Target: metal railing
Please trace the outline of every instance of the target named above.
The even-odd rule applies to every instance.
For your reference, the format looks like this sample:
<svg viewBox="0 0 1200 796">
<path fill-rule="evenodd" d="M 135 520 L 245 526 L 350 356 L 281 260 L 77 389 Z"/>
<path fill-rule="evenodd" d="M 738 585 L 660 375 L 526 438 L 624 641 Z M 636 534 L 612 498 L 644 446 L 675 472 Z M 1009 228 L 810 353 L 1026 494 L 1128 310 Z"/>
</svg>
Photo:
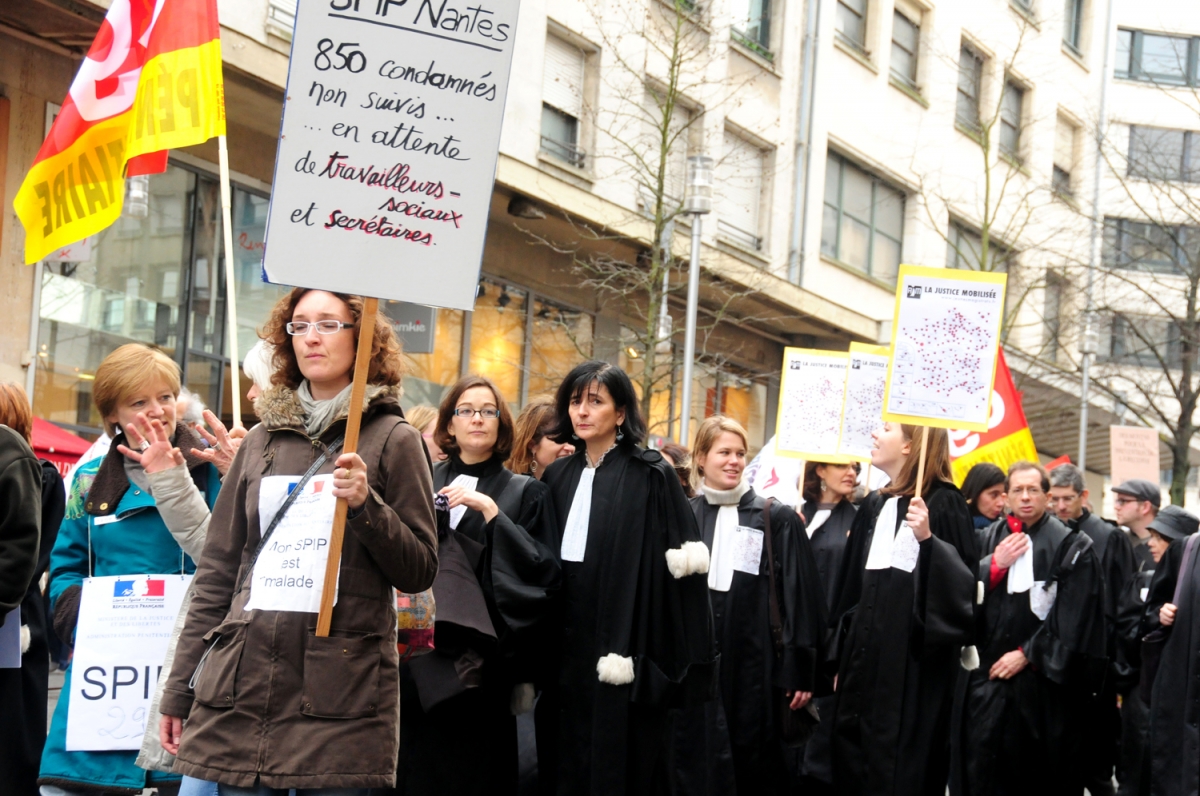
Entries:
<svg viewBox="0 0 1200 796">
<path fill-rule="evenodd" d="M 583 169 L 586 161 L 586 153 L 581 149 L 573 144 L 542 135 L 541 140 L 541 151 L 563 161 L 576 168 Z"/>
</svg>

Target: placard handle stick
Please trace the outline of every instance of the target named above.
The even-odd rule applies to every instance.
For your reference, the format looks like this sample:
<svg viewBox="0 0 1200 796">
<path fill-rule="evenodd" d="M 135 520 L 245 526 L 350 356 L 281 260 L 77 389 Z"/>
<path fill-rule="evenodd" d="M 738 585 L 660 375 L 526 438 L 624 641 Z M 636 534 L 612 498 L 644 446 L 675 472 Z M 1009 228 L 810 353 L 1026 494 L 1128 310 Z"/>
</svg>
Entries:
<svg viewBox="0 0 1200 796">
<path fill-rule="evenodd" d="M 915 498 L 921 498 L 926 462 L 926 455 L 927 441 L 929 426 L 922 426 L 918 465 L 917 478 L 915 489 Z"/>
<path fill-rule="evenodd" d="M 229 355 L 231 370 L 230 381 L 233 426 L 242 427 L 240 377 L 240 365 L 237 334 L 236 294 L 236 282 L 231 215 L 231 197 L 229 159 L 226 136 L 221 134 L 218 141 L 222 225 L 224 236 L 224 250 L 226 293 L 226 310 L 228 322 Z"/>
<path fill-rule="evenodd" d="M 378 298 L 364 297 L 348 413 L 342 453 L 355 453 L 360 435 L 363 402 L 378 310 Z M 334 599 L 336 591 L 348 509 L 346 499 L 338 498 L 336 505 L 315 636 L 324 637 L 329 635 Z"/>
</svg>

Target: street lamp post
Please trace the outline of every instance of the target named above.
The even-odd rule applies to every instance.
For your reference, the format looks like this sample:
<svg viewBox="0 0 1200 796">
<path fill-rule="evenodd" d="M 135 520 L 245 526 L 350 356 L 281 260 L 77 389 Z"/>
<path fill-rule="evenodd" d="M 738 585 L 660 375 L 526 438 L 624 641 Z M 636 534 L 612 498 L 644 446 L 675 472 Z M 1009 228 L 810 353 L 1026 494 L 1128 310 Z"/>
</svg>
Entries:
<svg viewBox="0 0 1200 796">
<path fill-rule="evenodd" d="M 694 372 L 696 328 L 698 305 L 702 216 L 712 211 L 713 172 L 714 162 L 712 158 L 704 155 L 696 155 L 688 158 L 687 171 L 687 182 L 684 211 L 692 216 L 691 233 L 691 250 L 689 264 L 682 393 L 682 414 L 680 426 L 680 443 L 686 446 L 690 439 L 690 426 Z"/>
</svg>

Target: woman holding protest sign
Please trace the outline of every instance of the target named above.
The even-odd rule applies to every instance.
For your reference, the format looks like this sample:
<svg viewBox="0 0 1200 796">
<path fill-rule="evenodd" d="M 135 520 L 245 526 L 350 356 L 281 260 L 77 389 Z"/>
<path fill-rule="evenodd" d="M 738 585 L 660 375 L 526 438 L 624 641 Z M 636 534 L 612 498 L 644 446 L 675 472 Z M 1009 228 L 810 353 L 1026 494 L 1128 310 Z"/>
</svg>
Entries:
<svg viewBox="0 0 1200 796">
<path fill-rule="evenodd" d="M 890 476 L 889 486 L 866 496 L 855 517 L 838 582 L 832 617 L 838 633 L 838 675 L 833 730 L 834 780 L 840 793 L 944 794 L 949 770 L 949 729 L 953 691 L 962 646 L 971 643 L 978 549 L 969 509 L 951 479 L 947 431 L 888 422 L 873 434 L 872 464 Z"/>
<path fill-rule="evenodd" d="M 256 409 L 261 421 L 242 443 L 213 516 L 189 614 L 161 702 L 163 717 L 159 730 L 165 749 L 177 755 L 176 771 L 219 784 L 220 794 L 265 793 L 295 788 L 299 794 L 356 793 L 394 783 L 399 715 L 394 588 L 415 593 L 430 587 L 438 565 L 430 465 L 418 432 L 404 421 L 398 400 L 404 365 L 394 331 L 384 318 L 366 317 L 359 297 L 298 288 L 279 299 L 262 332 L 275 348 L 274 386 L 260 397 Z M 314 635 L 335 498 L 346 499 L 349 509 L 330 636 Z M 356 344 L 360 329 L 372 337 L 358 452 L 339 453 L 348 411 Z"/>
<path fill-rule="evenodd" d="M 734 420 L 717 414 L 702 421 L 696 436 L 691 476 L 701 492 L 690 501 L 706 545 L 712 552 L 707 578 L 721 660 L 718 699 L 677 713 L 673 719 L 672 772 L 679 793 L 789 794 L 791 790 L 787 748 L 803 743 L 816 721 L 807 707 L 815 691 L 829 693 L 829 683 L 820 675 L 827 619 L 825 596 L 802 520 L 790 506 L 758 496 L 743 477 L 748 447 L 746 430 Z"/>
<path fill-rule="evenodd" d="M 557 441 L 576 443 L 577 452 L 550 465 L 546 474 L 560 528 L 558 545 L 564 574 L 553 663 L 558 674 L 539 702 L 539 724 L 558 716 L 557 750 L 539 747 L 539 779 L 558 775 L 550 790 L 563 794 L 660 793 L 666 786 L 665 756 L 668 709 L 702 702 L 712 697 L 716 673 L 716 652 L 707 588 L 708 554 L 677 476 L 659 453 L 641 448 L 646 432 L 633 385 L 622 369 L 592 360 L 573 368 L 556 393 Z"/>
<path fill-rule="evenodd" d="M 65 642 L 75 639 L 83 580 L 90 577 L 192 573 L 200 545 L 192 543 L 199 522 L 205 521 L 221 487 L 217 468 L 196 456 L 202 440 L 175 416 L 175 399 L 181 389 L 179 366 L 159 350 L 139 343 L 116 348 L 98 367 L 92 389 L 96 407 L 114 443 L 107 455 L 80 467 L 68 498 L 65 518 L 51 556 L 51 594 L 55 630 Z M 66 751 L 71 702 L 85 692 L 91 700 L 98 692 L 84 671 L 85 686 L 72 687 L 79 656 L 69 666 L 44 751 L 39 779 L 44 795 L 175 785 L 179 776 L 145 771 L 134 764 L 141 735 L 131 735 L 129 748 L 112 751 Z M 170 480 L 170 490 L 195 506 L 194 516 L 181 517 L 159 502 L 168 500 L 165 477 Z M 127 692 L 147 693 L 154 687 L 152 671 L 149 682 L 130 683 Z M 109 685 L 119 684 L 114 670 Z M 137 667 L 134 672 L 144 678 L 148 675 Z"/>
<path fill-rule="evenodd" d="M 441 404 L 434 434 L 436 443 L 449 457 L 433 467 L 433 487 L 448 499 L 449 527 L 439 542 L 439 573 L 432 592 L 438 607 L 435 650 L 408 663 L 401 675 L 401 753 L 396 792 L 407 795 L 516 794 L 518 767 L 516 714 L 533 710 L 535 658 L 528 649 L 532 634 L 540 628 L 559 586 L 560 568 L 552 548 L 556 531 L 548 487 L 535 479 L 504 468 L 513 444 L 513 420 L 503 396 L 489 378 L 467 375 L 453 386 Z"/>
</svg>

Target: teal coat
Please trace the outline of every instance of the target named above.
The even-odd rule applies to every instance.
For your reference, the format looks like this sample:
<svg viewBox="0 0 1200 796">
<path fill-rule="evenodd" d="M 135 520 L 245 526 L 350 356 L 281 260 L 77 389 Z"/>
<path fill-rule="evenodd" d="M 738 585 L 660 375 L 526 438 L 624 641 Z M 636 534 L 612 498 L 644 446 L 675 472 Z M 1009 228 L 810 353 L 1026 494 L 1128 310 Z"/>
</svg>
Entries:
<svg viewBox="0 0 1200 796">
<path fill-rule="evenodd" d="M 153 573 L 195 572 L 195 563 L 182 552 L 155 507 L 154 499 L 125 476 L 123 456 L 116 447 L 124 440 L 118 436 L 107 455 L 82 465 L 78 470 L 50 562 L 50 598 L 54 605 L 68 588 L 80 585 L 89 574 L 89 532 L 91 539 L 91 575 L 102 576 Z M 104 790 L 137 794 L 156 783 L 178 781 L 180 776 L 147 771 L 134 764 L 139 751 L 68 752 L 64 749 L 73 666 L 68 668 L 43 753 L 38 783 L 57 785 L 68 790 Z M 186 453 L 201 443 L 181 426 L 177 429 L 176 444 L 184 453 L 194 480 L 202 489 L 211 510 L 221 486 L 217 468 Z M 113 521 L 102 521 L 113 514 L 120 519 Z M 157 733 L 157 727 L 146 727 L 146 732 Z"/>
</svg>

